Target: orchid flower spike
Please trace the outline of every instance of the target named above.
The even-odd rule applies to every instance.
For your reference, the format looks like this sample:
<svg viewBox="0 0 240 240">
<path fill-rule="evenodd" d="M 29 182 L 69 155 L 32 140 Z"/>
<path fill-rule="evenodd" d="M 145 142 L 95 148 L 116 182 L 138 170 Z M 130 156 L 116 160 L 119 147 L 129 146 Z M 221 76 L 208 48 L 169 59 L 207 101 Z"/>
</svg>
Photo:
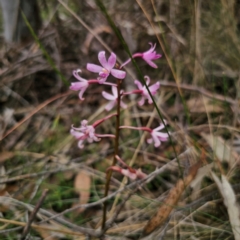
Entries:
<svg viewBox="0 0 240 240">
<path fill-rule="evenodd" d="M 112 94 L 110 94 L 104 91 L 102 92 L 102 96 L 106 99 L 110 101 L 106 106 L 105 108 L 108 112 L 109 111 L 116 105 L 118 97 L 117 87 L 113 86 L 112 87 Z M 127 109 L 127 106 L 121 99 L 120 106 L 125 109 L 126 107 Z"/>
<path fill-rule="evenodd" d="M 73 71 L 73 76 L 80 82 L 75 82 L 71 83 L 70 89 L 76 91 L 80 91 L 79 94 L 79 96 L 80 100 L 84 100 L 83 95 L 86 90 L 90 84 L 97 83 L 98 83 L 98 80 L 89 80 L 89 81 L 81 77 L 80 77 L 79 73 L 81 73 L 81 70 L 79 69 Z"/>
<path fill-rule="evenodd" d="M 114 67 L 116 63 L 116 55 L 112 52 L 110 56 L 107 61 L 105 54 L 105 51 L 101 51 L 98 55 L 99 62 L 100 62 L 102 66 L 97 65 L 89 63 L 87 65 L 87 69 L 92 72 L 99 73 L 99 75 L 98 80 L 100 84 L 104 83 L 107 79 L 110 74 L 114 76 L 115 78 L 120 79 L 124 79 L 126 75 L 126 72 L 122 70 L 114 69 Z"/>
</svg>

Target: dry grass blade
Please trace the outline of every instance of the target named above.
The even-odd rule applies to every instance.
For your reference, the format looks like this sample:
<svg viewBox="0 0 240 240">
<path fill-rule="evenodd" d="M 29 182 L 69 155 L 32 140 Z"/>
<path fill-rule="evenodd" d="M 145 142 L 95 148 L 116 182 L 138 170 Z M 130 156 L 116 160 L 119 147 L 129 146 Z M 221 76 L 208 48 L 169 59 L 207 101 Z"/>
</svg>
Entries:
<svg viewBox="0 0 240 240">
<path fill-rule="evenodd" d="M 145 227 L 144 228 L 143 232 L 146 236 L 147 235 L 154 231 L 154 230 L 162 225 L 168 217 L 171 212 L 176 205 L 184 190 L 191 182 L 195 177 L 198 171 L 202 164 L 201 162 L 198 162 L 190 168 L 189 173 L 184 179 L 180 179 L 177 183 L 175 187 L 171 189 L 168 195 L 163 203 L 158 210 L 155 216 L 151 219 L 149 221 Z"/>
<path fill-rule="evenodd" d="M 203 136 L 203 137 L 211 147 L 216 155 L 216 156 L 221 162 L 225 160 L 226 161 L 228 162 L 231 168 L 233 168 L 238 158 L 238 154 L 235 152 L 233 150 L 221 137 L 217 136 L 213 136 L 209 134 L 202 133 L 201 135 Z"/>
<path fill-rule="evenodd" d="M 239 206 L 237 205 L 236 198 L 235 194 L 230 184 L 227 179 L 224 175 L 221 175 L 221 180 L 217 177 L 215 173 L 212 172 L 212 176 L 219 189 L 220 192 L 224 200 L 224 203 L 228 211 L 229 218 L 232 228 L 233 233 L 235 238 L 235 240 L 239 240 L 240 238 L 240 221 L 239 217 L 240 215 Z"/>
</svg>

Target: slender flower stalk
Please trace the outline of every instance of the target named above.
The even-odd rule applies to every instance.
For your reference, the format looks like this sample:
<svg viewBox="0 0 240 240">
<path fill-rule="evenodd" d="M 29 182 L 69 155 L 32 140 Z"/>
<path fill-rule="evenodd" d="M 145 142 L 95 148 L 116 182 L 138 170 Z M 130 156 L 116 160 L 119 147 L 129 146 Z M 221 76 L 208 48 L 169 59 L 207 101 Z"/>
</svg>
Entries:
<svg viewBox="0 0 240 240">
<path fill-rule="evenodd" d="M 122 98 L 120 89 L 121 87 L 121 82 L 123 82 L 119 79 L 117 79 L 117 109 L 116 120 L 115 127 L 116 125 L 115 136 L 114 151 L 114 155 L 112 163 L 112 166 L 115 166 L 117 161 L 115 156 L 118 155 L 119 155 L 119 145 L 120 127 L 120 114 L 121 96 Z M 110 183 L 111 178 L 112 174 L 112 170 L 110 170 L 107 175 L 106 180 L 104 196 L 106 197 L 108 194 Z M 104 229 L 106 220 L 107 210 L 107 202 L 104 202 L 103 212 L 102 229 Z"/>
</svg>

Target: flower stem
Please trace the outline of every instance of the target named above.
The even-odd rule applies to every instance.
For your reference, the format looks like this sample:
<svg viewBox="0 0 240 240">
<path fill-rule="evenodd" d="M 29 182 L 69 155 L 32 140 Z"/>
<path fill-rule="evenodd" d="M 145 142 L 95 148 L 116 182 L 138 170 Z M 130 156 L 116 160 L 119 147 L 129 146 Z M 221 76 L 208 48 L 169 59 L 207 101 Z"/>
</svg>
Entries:
<svg viewBox="0 0 240 240">
<path fill-rule="evenodd" d="M 116 123 L 115 138 L 114 151 L 114 155 L 113 159 L 112 166 L 115 166 L 117 161 L 116 156 L 117 155 L 119 155 L 119 138 L 120 128 L 119 130 L 120 124 L 120 109 L 121 95 L 120 91 L 121 83 L 122 82 L 119 78 L 117 81 L 117 92 L 118 96 L 117 101 L 117 106 Z M 111 177 L 112 175 L 112 170 L 111 170 L 107 172 L 106 180 L 104 197 L 107 197 L 109 189 Z M 104 202 L 103 212 L 102 229 L 103 230 L 105 226 L 106 219 L 107 213 L 107 202 Z"/>
</svg>

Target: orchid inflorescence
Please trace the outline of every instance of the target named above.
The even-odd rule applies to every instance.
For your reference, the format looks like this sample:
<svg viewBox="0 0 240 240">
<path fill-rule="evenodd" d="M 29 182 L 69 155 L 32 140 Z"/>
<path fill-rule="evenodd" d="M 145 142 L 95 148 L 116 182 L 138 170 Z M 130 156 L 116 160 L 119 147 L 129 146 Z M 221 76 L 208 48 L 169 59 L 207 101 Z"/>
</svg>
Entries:
<svg viewBox="0 0 240 240">
<path fill-rule="evenodd" d="M 109 58 L 107 59 L 104 51 L 99 52 L 98 57 L 101 66 L 96 64 L 88 63 L 86 68 L 91 72 L 98 73 L 98 78 L 88 80 L 81 77 L 81 70 L 79 69 L 73 71 L 73 76 L 79 81 L 71 83 L 70 90 L 79 91 L 79 96 L 80 100 L 84 100 L 83 95 L 87 89 L 92 84 L 111 85 L 112 94 L 103 91 L 102 96 L 110 102 L 105 106 L 105 110 L 109 111 L 113 109 L 118 102 L 121 108 L 125 109 L 128 106 L 123 102 L 122 98 L 131 94 L 135 94 L 140 95 L 141 99 L 137 102 L 139 106 L 143 106 L 146 100 L 149 104 L 153 103 L 152 96 L 155 95 L 160 87 L 160 83 L 158 82 L 150 86 L 150 78 L 147 76 L 144 77 L 145 81 L 144 85 L 138 80 L 133 81 L 138 88 L 129 92 L 118 89 L 120 85 L 107 81 L 109 76 L 111 75 L 119 81 L 125 79 L 127 73 L 122 69 L 134 58 L 140 57 L 149 65 L 154 68 L 158 66 L 152 61 L 161 57 L 161 55 L 155 52 L 156 44 L 150 43 L 151 47 L 148 51 L 141 53 L 136 53 L 119 67 L 116 63 L 117 59 L 116 55 L 112 52 Z M 78 141 L 78 147 L 83 149 L 85 140 L 90 143 L 99 141 L 104 137 L 116 138 L 114 134 L 100 134 L 96 133 L 96 127 L 103 122 L 119 114 L 115 113 L 98 120 L 91 125 L 89 125 L 87 120 L 82 120 L 80 128 L 72 126 L 70 132 Z M 146 140 L 149 144 L 154 143 L 154 147 L 158 147 L 162 144 L 160 143 L 168 140 L 168 134 L 159 131 L 166 125 L 161 123 L 158 127 L 153 129 L 145 127 L 119 126 L 119 130 L 125 128 L 149 132 L 152 137 Z M 136 170 L 126 165 L 117 154 L 115 158 L 128 169 L 123 169 L 117 166 L 111 166 L 108 170 L 116 171 L 132 179 L 144 178 L 145 174 L 140 171 L 142 170 Z"/>
</svg>

